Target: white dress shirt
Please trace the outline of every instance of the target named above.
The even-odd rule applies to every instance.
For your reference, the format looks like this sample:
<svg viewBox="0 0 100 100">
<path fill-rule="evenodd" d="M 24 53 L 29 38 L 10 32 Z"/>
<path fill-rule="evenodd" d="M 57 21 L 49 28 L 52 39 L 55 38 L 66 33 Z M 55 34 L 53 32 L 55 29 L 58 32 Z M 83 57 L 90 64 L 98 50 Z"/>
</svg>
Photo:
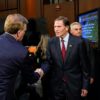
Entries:
<svg viewBox="0 0 100 100">
<path fill-rule="evenodd" d="M 67 33 L 67 35 L 63 38 L 65 47 L 67 49 L 68 42 L 69 38 L 69 33 Z M 60 37 L 60 47 L 62 47 L 62 42 Z"/>
</svg>

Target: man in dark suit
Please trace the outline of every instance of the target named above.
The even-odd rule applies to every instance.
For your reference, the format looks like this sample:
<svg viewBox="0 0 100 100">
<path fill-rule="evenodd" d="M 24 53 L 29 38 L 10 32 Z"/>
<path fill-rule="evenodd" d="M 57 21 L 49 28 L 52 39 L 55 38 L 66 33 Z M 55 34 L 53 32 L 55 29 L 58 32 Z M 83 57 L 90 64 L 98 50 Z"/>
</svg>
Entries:
<svg viewBox="0 0 100 100">
<path fill-rule="evenodd" d="M 95 66 L 94 57 L 93 49 L 90 44 L 90 41 L 89 40 L 82 37 L 82 27 L 80 23 L 78 22 L 73 22 L 72 24 L 71 22 L 70 29 L 70 33 L 75 36 L 77 37 L 81 37 L 85 43 L 87 48 L 87 52 L 91 66 L 91 68 L 89 65 L 90 69 L 89 67 L 90 73 L 90 84 L 93 84 L 95 75 L 94 71 L 95 73 L 94 66 Z"/>
<path fill-rule="evenodd" d="M 88 91 L 89 78 L 88 69 L 88 61 L 86 51 L 86 47 L 85 49 L 83 41 L 79 38 L 73 36 L 69 34 L 69 22 L 67 18 L 63 16 L 59 16 L 54 22 L 54 29 L 56 36 L 56 37 L 51 38 L 48 44 L 47 53 L 47 59 L 44 64 L 41 65 L 41 69 L 38 69 L 38 72 L 39 70 L 42 77 L 43 73 L 49 72 L 49 77 L 48 81 L 49 85 L 49 90 L 47 91 L 51 91 L 51 93 L 50 100 L 80 100 L 82 95 L 82 97 L 85 97 L 87 95 Z M 64 42 L 64 43 L 62 42 L 63 40 Z"/>
<path fill-rule="evenodd" d="M 94 93 L 91 92 L 93 91 L 93 87 L 94 86 L 93 83 L 94 83 L 94 77 L 95 77 L 95 62 L 94 62 L 95 60 L 94 60 L 94 52 L 93 52 L 93 48 L 92 48 L 90 43 L 92 42 L 90 40 L 87 39 L 82 37 L 82 25 L 79 22 L 73 22 L 73 23 L 71 23 L 71 25 L 70 25 L 70 33 L 73 35 L 77 37 L 79 37 L 82 38 L 86 45 L 86 48 L 87 48 L 87 54 L 88 54 L 89 61 L 91 66 L 88 66 L 89 67 L 89 72 L 90 72 L 90 83 L 91 85 L 90 86 L 91 86 L 90 90 L 89 90 L 89 96 L 88 96 L 89 98 L 92 97 L 91 99 L 93 99 L 93 95 Z M 90 100 L 90 99 L 89 100 Z"/>
<path fill-rule="evenodd" d="M 27 20 L 25 17 L 19 14 L 11 14 L 9 15 L 8 15 L 5 21 L 4 28 L 5 33 L 4 34 L 0 36 L 0 100 L 15 100 L 14 95 L 14 87 L 17 75 L 18 75 L 19 71 L 21 71 L 21 73 L 26 81 L 32 83 L 37 81 L 39 77 L 39 74 L 37 72 L 33 72 L 32 65 L 31 67 L 31 62 L 27 59 L 32 55 L 27 55 L 28 53 L 26 48 L 22 45 L 20 41 L 21 41 L 25 33 L 28 21 Z"/>
</svg>

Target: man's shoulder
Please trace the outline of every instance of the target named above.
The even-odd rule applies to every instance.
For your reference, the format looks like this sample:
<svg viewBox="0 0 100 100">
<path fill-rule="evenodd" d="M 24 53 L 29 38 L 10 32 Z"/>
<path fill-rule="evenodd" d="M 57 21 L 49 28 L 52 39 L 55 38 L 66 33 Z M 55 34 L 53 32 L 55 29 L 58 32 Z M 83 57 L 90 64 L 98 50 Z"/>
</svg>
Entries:
<svg viewBox="0 0 100 100">
<path fill-rule="evenodd" d="M 69 38 L 73 40 L 74 41 L 80 41 L 81 43 L 82 39 L 81 37 L 74 36 L 70 34 Z"/>
<path fill-rule="evenodd" d="M 55 36 L 53 37 L 51 37 L 49 41 L 50 43 L 51 41 L 51 43 L 56 41 L 60 39 L 59 38 Z"/>
</svg>

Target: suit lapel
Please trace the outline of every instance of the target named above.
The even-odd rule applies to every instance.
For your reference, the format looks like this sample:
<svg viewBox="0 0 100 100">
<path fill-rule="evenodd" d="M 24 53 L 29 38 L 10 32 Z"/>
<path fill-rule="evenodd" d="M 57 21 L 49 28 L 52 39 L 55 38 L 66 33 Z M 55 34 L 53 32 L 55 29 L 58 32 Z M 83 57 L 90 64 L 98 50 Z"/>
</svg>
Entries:
<svg viewBox="0 0 100 100">
<path fill-rule="evenodd" d="M 70 34 L 69 37 L 68 44 L 66 52 L 65 62 L 69 60 L 70 59 L 70 55 L 72 51 L 73 46 L 73 42 Z"/>
<path fill-rule="evenodd" d="M 58 57 L 58 61 L 62 62 L 61 63 L 62 65 L 63 61 L 61 51 L 60 42 L 59 38 L 56 38 L 55 49 Z"/>
<path fill-rule="evenodd" d="M 54 48 L 57 54 L 57 58 L 60 64 L 63 64 L 66 62 L 67 61 L 68 62 L 70 58 L 70 55 L 72 51 L 73 47 L 73 40 L 71 35 L 69 35 L 69 37 L 67 49 L 65 57 L 66 55 L 65 60 L 65 62 L 63 63 L 63 61 L 61 51 L 60 43 L 59 38 L 56 38 L 55 46 L 54 47 L 56 48 Z"/>
</svg>

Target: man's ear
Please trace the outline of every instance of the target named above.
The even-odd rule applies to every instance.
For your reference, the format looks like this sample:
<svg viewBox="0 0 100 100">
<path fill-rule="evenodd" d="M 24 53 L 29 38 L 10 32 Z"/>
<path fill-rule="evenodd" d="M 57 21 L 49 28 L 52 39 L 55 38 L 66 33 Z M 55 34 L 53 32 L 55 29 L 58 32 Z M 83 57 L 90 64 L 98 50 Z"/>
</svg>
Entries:
<svg viewBox="0 0 100 100">
<path fill-rule="evenodd" d="M 69 26 L 66 26 L 67 31 L 69 28 Z"/>
<path fill-rule="evenodd" d="M 66 26 L 66 30 L 68 31 L 69 30 L 69 26 Z"/>
<path fill-rule="evenodd" d="M 17 41 L 20 37 L 20 31 L 19 29 L 16 35 Z"/>
<path fill-rule="evenodd" d="M 17 34 L 19 38 L 21 30 L 18 30 Z"/>
</svg>

